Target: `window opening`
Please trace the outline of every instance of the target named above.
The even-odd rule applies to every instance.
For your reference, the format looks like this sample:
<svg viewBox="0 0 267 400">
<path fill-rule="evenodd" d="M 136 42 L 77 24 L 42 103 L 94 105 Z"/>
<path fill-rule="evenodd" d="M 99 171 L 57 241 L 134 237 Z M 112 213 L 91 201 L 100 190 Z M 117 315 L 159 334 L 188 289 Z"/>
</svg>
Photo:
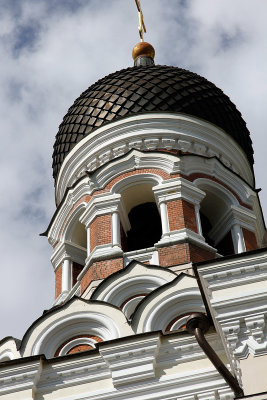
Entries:
<svg viewBox="0 0 267 400">
<path fill-rule="evenodd" d="M 128 215 L 129 220 L 131 225 L 131 229 L 127 233 L 127 247 L 128 251 L 137 250 L 154 246 L 154 244 L 160 240 L 162 234 L 161 221 L 158 209 L 155 203 L 151 202 L 143 203 L 132 208 Z"/>
<path fill-rule="evenodd" d="M 224 256 L 234 254 L 234 249 L 231 231 L 227 232 L 223 238 L 219 242 L 215 237 L 210 234 L 212 230 L 221 219 L 226 212 L 229 206 L 223 199 L 220 195 L 206 190 L 206 196 L 201 203 L 200 212 L 200 217 L 202 228 L 202 233 L 207 243 L 211 246 L 217 249 L 218 253 Z"/>
</svg>

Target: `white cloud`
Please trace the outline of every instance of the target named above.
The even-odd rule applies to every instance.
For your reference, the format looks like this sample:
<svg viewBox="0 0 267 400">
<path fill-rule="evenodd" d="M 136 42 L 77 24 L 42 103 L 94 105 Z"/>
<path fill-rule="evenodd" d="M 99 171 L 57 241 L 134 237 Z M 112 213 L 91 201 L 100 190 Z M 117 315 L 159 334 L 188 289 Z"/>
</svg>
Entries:
<svg viewBox="0 0 267 400">
<path fill-rule="evenodd" d="M 67 110 L 77 96 L 97 79 L 111 72 L 132 65 L 131 49 L 138 40 L 137 17 L 134 1 L 117 0 L 65 1 L 2 0 L 0 7 L 0 84 L 1 156 L 0 160 L 1 182 L 0 214 L 1 222 L 0 242 L 1 246 L 1 277 L 0 312 L 1 318 L 0 337 L 11 335 L 21 337 L 29 325 L 41 314 L 43 309 L 51 306 L 53 299 L 53 274 L 49 259 L 52 252 L 44 239 L 37 236 L 46 228 L 54 210 L 51 159 L 53 142 L 58 126 Z M 171 64 L 192 70 L 203 75 L 220 87 L 232 100 L 243 115 L 250 129 L 255 151 L 257 186 L 263 186 L 262 205 L 267 213 L 267 183 L 265 177 L 265 156 L 266 138 L 264 117 L 267 104 L 266 70 L 267 52 L 265 42 L 267 34 L 265 19 L 267 4 L 261 0 L 248 1 L 240 0 L 190 0 L 179 3 L 175 0 L 142 0 L 143 7 L 148 33 L 146 37 L 156 48 L 156 62 L 163 64 Z"/>
</svg>

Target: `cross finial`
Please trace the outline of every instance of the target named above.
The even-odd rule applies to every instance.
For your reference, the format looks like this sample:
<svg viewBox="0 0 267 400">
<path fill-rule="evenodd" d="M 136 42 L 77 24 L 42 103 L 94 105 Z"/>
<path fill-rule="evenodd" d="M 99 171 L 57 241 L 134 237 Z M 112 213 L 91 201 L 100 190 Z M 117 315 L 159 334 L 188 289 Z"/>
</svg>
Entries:
<svg viewBox="0 0 267 400">
<path fill-rule="evenodd" d="M 140 3 L 140 0 L 135 0 L 138 11 L 139 20 L 139 24 L 138 28 L 140 37 L 140 41 L 143 42 L 144 42 L 143 35 L 144 31 L 146 34 L 146 28 L 144 22 L 143 15 Z"/>
</svg>

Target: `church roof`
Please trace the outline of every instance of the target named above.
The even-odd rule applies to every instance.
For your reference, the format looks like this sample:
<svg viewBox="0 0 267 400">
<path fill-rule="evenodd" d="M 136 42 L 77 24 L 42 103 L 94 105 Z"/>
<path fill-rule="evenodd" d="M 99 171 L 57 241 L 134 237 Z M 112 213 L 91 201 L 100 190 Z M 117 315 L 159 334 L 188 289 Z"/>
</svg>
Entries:
<svg viewBox="0 0 267 400">
<path fill-rule="evenodd" d="M 224 93 L 212 83 L 195 73 L 176 67 L 156 65 L 142 67 L 142 66 L 128 68 L 111 74 L 101 79 L 84 91 L 69 109 L 59 127 L 54 146 L 53 159 L 53 175 L 55 179 L 66 156 L 79 141 L 104 124 L 129 116 L 142 113 L 157 112 L 180 112 L 201 118 L 214 124 L 226 131 L 244 150 L 251 165 L 253 164 L 253 150 L 249 132 L 243 119 L 236 107 Z"/>
</svg>

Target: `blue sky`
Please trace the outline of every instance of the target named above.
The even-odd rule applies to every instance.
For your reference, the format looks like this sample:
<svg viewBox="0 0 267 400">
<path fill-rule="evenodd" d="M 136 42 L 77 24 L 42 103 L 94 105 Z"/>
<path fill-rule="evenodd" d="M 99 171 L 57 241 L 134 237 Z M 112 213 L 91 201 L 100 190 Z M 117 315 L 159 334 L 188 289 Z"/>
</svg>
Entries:
<svg viewBox="0 0 267 400">
<path fill-rule="evenodd" d="M 42 313 L 43 309 L 51 307 L 54 293 L 53 271 L 50 263 L 51 249 L 46 240 L 38 235 L 45 230 L 55 209 L 54 200 L 51 160 L 54 138 L 63 116 L 78 95 L 97 79 L 111 72 L 132 65 L 131 49 L 139 40 L 137 27 L 138 21 L 134 0 L 0 0 L 0 99 L 1 145 L 0 169 L 1 179 L 0 216 L 2 227 L 0 234 L 1 252 L 1 273 L 0 312 L 1 318 L 0 337 L 11 335 L 21 338 L 29 325 Z M 267 27 L 265 20 L 267 4 L 261 0 L 183 0 L 141 0 L 148 32 L 145 38 L 156 48 L 156 63 L 173 65 L 192 70 L 212 81 L 228 95 L 241 111 L 251 133 L 255 151 L 255 170 L 257 186 L 263 188 L 261 195 L 263 208 L 267 214 L 267 184 L 265 176 L 266 160 L 266 148 L 265 115 L 267 107 L 267 88 L 266 79 L 267 49 L 266 45 Z"/>
</svg>

